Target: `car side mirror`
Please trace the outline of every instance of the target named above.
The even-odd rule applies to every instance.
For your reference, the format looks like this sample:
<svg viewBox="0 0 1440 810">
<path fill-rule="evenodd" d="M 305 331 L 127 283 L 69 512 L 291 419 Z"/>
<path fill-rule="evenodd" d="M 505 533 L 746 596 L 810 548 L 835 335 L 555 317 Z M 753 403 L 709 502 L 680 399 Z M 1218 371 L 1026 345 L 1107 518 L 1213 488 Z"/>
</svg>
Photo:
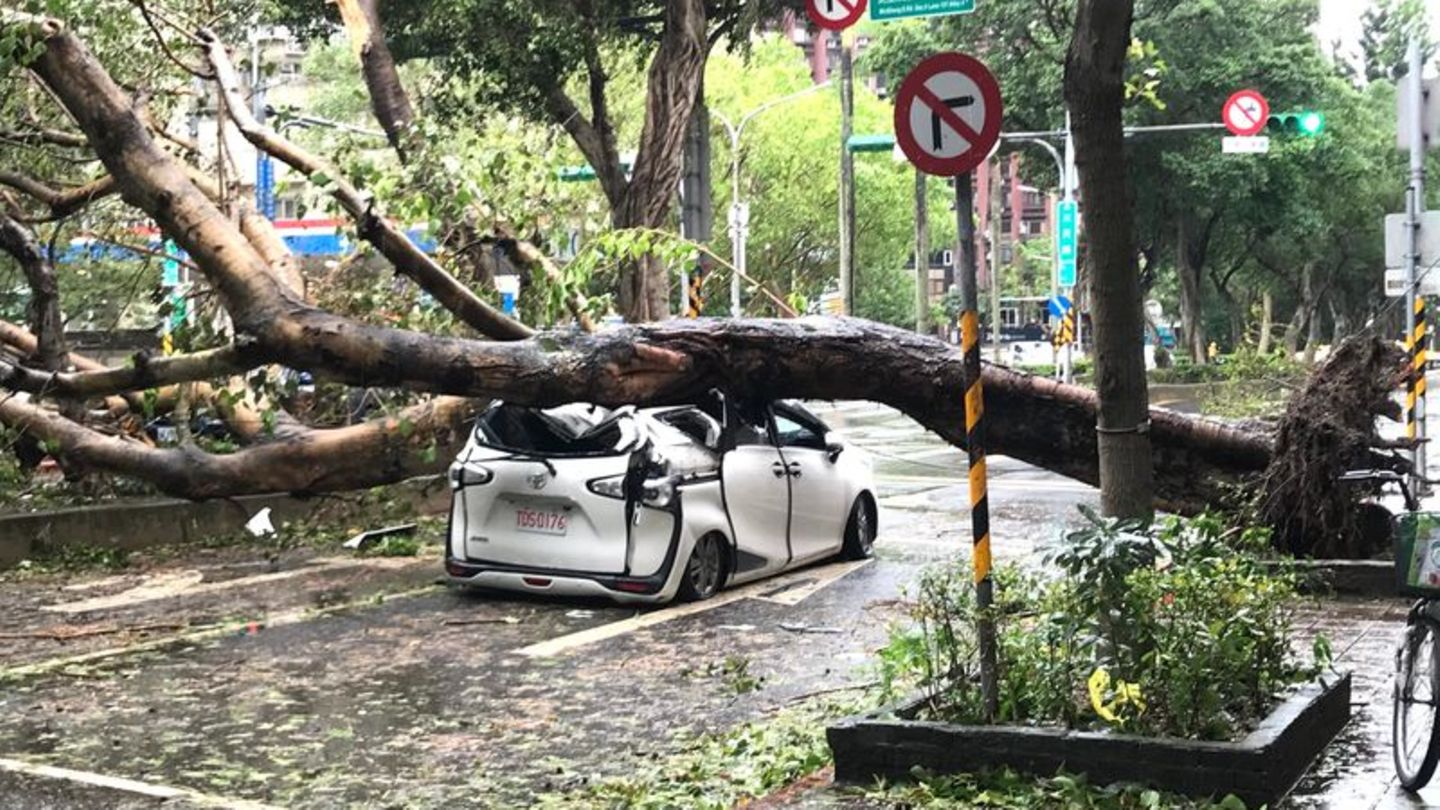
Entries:
<svg viewBox="0 0 1440 810">
<path fill-rule="evenodd" d="M 831 442 L 826 445 L 826 450 L 828 458 L 831 463 L 835 463 L 844 450 L 844 445 L 837 442 Z"/>
</svg>

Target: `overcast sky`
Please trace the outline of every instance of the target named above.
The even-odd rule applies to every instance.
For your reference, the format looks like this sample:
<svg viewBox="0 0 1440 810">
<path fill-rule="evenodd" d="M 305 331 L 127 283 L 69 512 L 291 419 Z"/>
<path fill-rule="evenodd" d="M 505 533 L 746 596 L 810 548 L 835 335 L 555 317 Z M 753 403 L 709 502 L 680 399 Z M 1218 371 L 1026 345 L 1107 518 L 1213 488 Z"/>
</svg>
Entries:
<svg viewBox="0 0 1440 810">
<path fill-rule="evenodd" d="M 1357 44 L 1362 30 L 1361 18 L 1363 11 L 1371 5 L 1370 0 L 1320 0 L 1320 18 L 1316 30 L 1317 35 L 1328 51 L 1330 44 L 1339 38 L 1346 53 L 1358 52 Z M 1430 30 L 1432 38 L 1440 33 L 1440 0 L 1426 0 L 1430 18 Z"/>
</svg>

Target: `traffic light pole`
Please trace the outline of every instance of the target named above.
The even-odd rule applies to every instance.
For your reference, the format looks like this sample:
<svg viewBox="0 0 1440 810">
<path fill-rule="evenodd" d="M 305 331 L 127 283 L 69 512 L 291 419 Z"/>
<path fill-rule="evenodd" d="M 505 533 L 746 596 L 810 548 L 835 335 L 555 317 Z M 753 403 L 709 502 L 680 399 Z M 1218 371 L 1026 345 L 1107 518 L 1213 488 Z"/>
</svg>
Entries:
<svg viewBox="0 0 1440 810">
<path fill-rule="evenodd" d="M 1416 489 L 1422 488 L 1426 479 L 1426 457 L 1424 441 L 1426 434 L 1425 411 L 1425 374 L 1422 346 L 1417 344 L 1417 301 L 1419 297 L 1420 229 L 1424 205 L 1423 184 L 1424 180 L 1423 95 L 1423 60 L 1418 39 L 1411 38 L 1407 52 L 1409 78 L 1404 91 L 1409 93 L 1410 120 L 1399 123 L 1409 129 L 1409 186 L 1407 196 L 1407 222 L 1409 233 L 1409 246 L 1406 259 L 1406 341 L 1411 347 L 1412 374 L 1418 377 L 1412 386 L 1415 396 L 1411 418 L 1415 433 L 1413 437 L 1419 440 L 1413 451 L 1413 480 Z"/>
</svg>

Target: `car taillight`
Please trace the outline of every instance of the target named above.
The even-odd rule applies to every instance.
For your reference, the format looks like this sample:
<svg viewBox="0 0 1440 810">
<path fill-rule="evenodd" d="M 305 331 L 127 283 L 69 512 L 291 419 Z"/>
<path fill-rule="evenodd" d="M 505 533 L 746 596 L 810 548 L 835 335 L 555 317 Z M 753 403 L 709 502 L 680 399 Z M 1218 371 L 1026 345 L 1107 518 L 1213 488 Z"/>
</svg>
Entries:
<svg viewBox="0 0 1440 810">
<path fill-rule="evenodd" d="M 673 499 L 675 490 L 672 480 L 668 478 L 658 478 L 647 481 L 642 487 L 642 499 L 646 504 L 657 507 L 666 507 Z M 624 475 L 592 480 L 587 485 L 591 492 L 603 496 L 618 499 L 624 499 Z"/>
<path fill-rule="evenodd" d="M 548 588 L 552 584 L 552 580 L 548 578 L 536 577 L 523 577 L 522 579 L 525 584 L 533 587 Z"/>
<path fill-rule="evenodd" d="M 643 581 L 629 580 L 617 580 L 614 586 L 616 590 L 638 593 L 643 593 L 651 590 L 649 583 Z"/>
<path fill-rule="evenodd" d="M 463 564 L 453 560 L 447 560 L 446 565 L 446 571 L 450 576 L 459 577 L 467 576 L 471 573 L 468 567 Z"/>
<path fill-rule="evenodd" d="M 448 475 L 450 486 L 454 491 L 463 487 L 486 484 L 493 479 L 493 472 L 487 468 L 475 465 L 461 463 L 450 466 Z"/>
<path fill-rule="evenodd" d="M 590 491 L 598 495 L 618 499 L 624 499 L 624 475 L 588 481 L 587 486 Z"/>
</svg>

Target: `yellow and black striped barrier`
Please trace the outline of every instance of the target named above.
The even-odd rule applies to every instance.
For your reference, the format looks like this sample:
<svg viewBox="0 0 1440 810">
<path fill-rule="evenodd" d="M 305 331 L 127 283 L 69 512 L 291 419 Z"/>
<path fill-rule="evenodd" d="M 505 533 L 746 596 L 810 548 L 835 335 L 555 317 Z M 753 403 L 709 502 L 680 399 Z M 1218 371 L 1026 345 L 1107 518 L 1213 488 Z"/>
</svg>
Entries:
<svg viewBox="0 0 1440 810">
<path fill-rule="evenodd" d="M 697 266 L 690 276 L 687 294 L 687 304 L 686 317 L 693 318 L 699 317 L 704 305 L 703 291 L 702 289 L 706 272 L 704 266 Z"/>
<path fill-rule="evenodd" d="M 1065 315 L 1061 318 L 1057 327 L 1052 336 L 1052 343 L 1058 349 L 1074 342 L 1075 326 L 1074 308 L 1066 311 Z"/>
<path fill-rule="evenodd" d="M 1428 361 L 1428 335 L 1425 300 L 1423 296 L 1415 296 L 1415 325 L 1413 333 L 1407 337 L 1406 345 L 1410 355 L 1410 365 L 1407 383 L 1405 411 L 1405 425 L 1407 438 L 1415 438 L 1417 434 L 1417 403 L 1424 398 L 1426 390 L 1426 365 Z"/>
<path fill-rule="evenodd" d="M 963 375 L 965 383 L 964 403 L 973 543 L 973 557 L 974 579 L 977 584 L 988 579 L 991 569 L 991 554 L 988 512 L 987 475 L 983 422 L 984 410 L 980 355 L 980 331 L 977 313 L 972 309 L 961 312 L 961 337 L 963 356 Z"/>
</svg>

